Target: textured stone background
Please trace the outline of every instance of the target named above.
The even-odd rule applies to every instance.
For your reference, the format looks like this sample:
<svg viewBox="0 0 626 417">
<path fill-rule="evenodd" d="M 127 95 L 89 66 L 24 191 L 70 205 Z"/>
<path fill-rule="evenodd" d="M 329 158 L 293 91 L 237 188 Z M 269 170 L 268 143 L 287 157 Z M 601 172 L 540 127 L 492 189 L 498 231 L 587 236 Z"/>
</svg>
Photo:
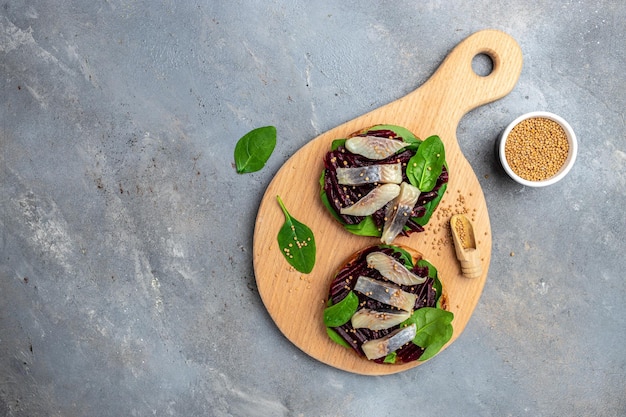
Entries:
<svg viewBox="0 0 626 417">
<path fill-rule="evenodd" d="M 0 15 L 0 416 L 390 416 L 394 415 L 505 416 L 626 415 L 626 289 L 623 233 L 626 202 L 626 4 L 622 1 L 350 1 L 184 1 L 41 1 L 2 1 Z M 386 377 L 362 377 L 334 369 L 308 357 L 284 338 L 267 314 L 257 293 L 251 260 L 253 227 L 258 204 L 268 183 L 285 160 L 316 135 L 406 94 L 427 80 L 451 48 L 471 33 L 484 28 L 504 29 L 521 44 L 526 62 L 517 87 L 506 98 L 472 111 L 461 121 L 457 136 L 485 191 L 492 224 L 493 252 L 488 282 L 474 315 L 462 336 L 438 358 L 414 370 Z M 504 126 L 520 113 L 544 109 L 564 116 L 573 126 L 580 140 L 579 160 L 567 179 L 547 189 L 528 189 L 509 181 L 493 157 L 493 141 Z M 234 144 L 248 130 L 271 123 L 278 127 L 278 146 L 262 172 L 237 176 L 232 166 Z"/>
</svg>

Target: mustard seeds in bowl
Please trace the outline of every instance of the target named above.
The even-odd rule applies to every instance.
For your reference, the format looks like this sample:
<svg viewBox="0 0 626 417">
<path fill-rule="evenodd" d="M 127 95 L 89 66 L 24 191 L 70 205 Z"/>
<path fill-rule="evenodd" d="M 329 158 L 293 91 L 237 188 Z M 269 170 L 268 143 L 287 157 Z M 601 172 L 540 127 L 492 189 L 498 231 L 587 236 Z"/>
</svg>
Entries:
<svg viewBox="0 0 626 417">
<path fill-rule="evenodd" d="M 535 117 L 524 120 L 515 126 L 508 135 L 505 147 L 505 157 L 512 170 L 521 177 L 530 181 L 541 181 L 552 177 L 561 169 L 567 158 L 569 147 L 565 130 L 555 121 L 541 117 Z"/>
<path fill-rule="evenodd" d="M 504 169 L 512 179 L 521 184 L 533 187 L 539 187 L 552 184 L 563 178 L 570 170 L 574 162 L 577 151 L 577 142 L 573 131 L 567 122 L 555 114 L 544 112 L 532 112 L 519 117 L 510 124 L 501 135 L 498 150 L 500 160 Z"/>
</svg>

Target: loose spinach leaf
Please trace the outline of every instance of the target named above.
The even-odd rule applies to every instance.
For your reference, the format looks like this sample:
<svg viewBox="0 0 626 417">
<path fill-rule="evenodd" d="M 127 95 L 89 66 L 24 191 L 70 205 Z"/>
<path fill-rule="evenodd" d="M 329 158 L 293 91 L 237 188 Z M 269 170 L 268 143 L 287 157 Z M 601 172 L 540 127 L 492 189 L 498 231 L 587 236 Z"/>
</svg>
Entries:
<svg viewBox="0 0 626 417">
<path fill-rule="evenodd" d="M 423 192 L 431 191 L 435 186 L 438 178 L 441 174 L 443 166 L 445 162 L 445 151 L 443 143 L 439 137 L 435 135 L 429 137 L 420 144 L 415 155 L 409 160 L 406 170 L 406 174 L 411 184 L 418 188 Z"/>
<path fill-rule="evenodd" d="M 342 346 L 347 348 L 351 348 L 351 347 L 336 331 L 329 327 L 326 327 L 326 330 L 327 334 L 332 341 Z"/>
<path fill-rule="evenodd" d="M 436 355 L 445 344 L 449 341 L 452 336 L 453 330 L 451 323 L 454 317 L 453 313 L 438 308 L 424 307 L 415 311 L 411 317 L 401 324 L 403 326 L 416 324 L 417 330 L 413 343 L 425 349 L 419 360 L 424 361 L 431 358 Z"/>
<path fill-rule="evenodd" d="M 338 327 L 348 322 L 357 310 L 359 302 L 358 297 L 353 291 L 350 291 L 344 299 L 335 304 L 324 309 L 324 324 L 328 327 Z"/>
<path fill-rule="evenodd" d="M 390 353 L 384 358 L 383 362 L 386 363 L 394 364 L 396 361 L 397 357 L 397 353 L 395 351 Z"/>
<path fill-rule="evenodd" d="M 239 139 L 235 147 L 234 155 L 237 172 L 241 174 L 254 172 L 260 170 L 265 164 L 271 155 L 276 145 L 276 128 L 273 126 L 266 126 L 252 130 Z"/>
<path fill-rule="evenodd" d="M 277 240 L 282 253 L 290 264 L 297 270 L 303 273 L 310 273 L 315 263 L 316 253 L 316 247 L 313 233 L 309 227 L 295 219 L 290 215 L 280 197 L 276 197 L 285 217 L 285 222 L 278 233 Z"/>
</svg>

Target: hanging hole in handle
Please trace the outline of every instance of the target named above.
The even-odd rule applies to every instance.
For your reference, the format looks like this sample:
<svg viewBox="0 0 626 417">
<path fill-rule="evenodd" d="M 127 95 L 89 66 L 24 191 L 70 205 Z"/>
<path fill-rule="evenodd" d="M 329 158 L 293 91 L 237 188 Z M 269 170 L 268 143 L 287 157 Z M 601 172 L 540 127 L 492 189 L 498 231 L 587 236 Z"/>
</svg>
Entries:
<svg viewBox="0 0 626 417">
<path fill-rule="evenodd" d="M 490 75 L 493 71 L 494 67 L 494 62 L 492 58 L 486 53 L 480 53 L 475 55 L 472 61 L 472 70 L 478 75 L 482 77 L 486 77 Z"/>
</svg>

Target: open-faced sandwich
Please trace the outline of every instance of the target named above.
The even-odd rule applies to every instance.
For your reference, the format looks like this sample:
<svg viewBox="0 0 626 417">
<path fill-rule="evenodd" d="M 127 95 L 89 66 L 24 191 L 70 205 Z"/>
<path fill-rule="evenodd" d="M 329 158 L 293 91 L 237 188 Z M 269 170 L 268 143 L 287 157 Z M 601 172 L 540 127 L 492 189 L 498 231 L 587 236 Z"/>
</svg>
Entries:
<svg viewBox="0 0 626 417">
<path fill-rule="evenodd" d="M 434 356 L 451 339 L 453 314 L 445 310 L 446 304 L 442 286 L 436 268 L 413 249 L 402 246 L 379 245 L 369 247 L 354 254 L 336 273 L 331 283 L 324 315 L 324 322 L 328 335 L 334 342 L 352 349 L 358 354 L 378 363 L 400 364 L 417 360 L 424 361 Z"/>
<path fill-rule="evenodd" d="M 352 134 L 349 138 L 334 140 L 331 149 L 325 156 L 325 166 L 320 181 L 322 202 L 336 219 L 350 232 L 358 235 L 381 237 L 382 243 L 389 244 L 398 236 L 423 231 L 446 190 L 448 179 L 443 142 L 438 136 L 432 136 L 422 141 L 405 128 L 392 125 L 377 125 Z"/>
</svg>

